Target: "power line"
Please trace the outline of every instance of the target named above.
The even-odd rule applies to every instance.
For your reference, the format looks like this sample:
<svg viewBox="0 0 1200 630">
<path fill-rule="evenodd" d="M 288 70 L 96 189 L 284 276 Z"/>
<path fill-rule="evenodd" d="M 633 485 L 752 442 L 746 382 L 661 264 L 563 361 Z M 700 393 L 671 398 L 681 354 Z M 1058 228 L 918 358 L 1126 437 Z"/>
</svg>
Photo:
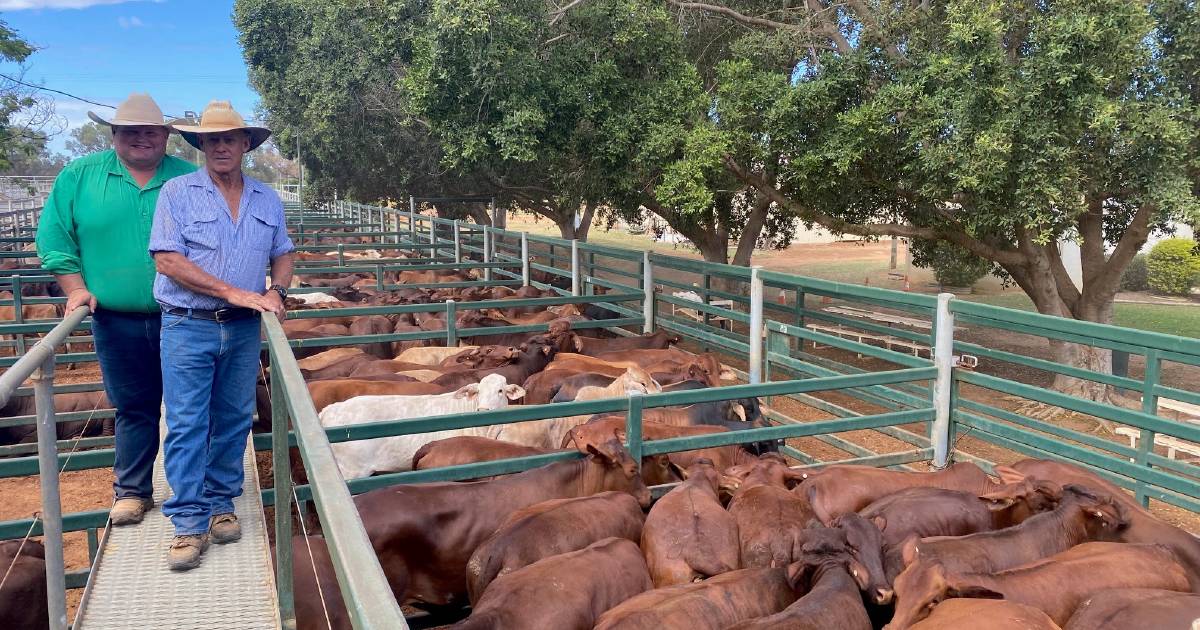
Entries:
<svg viewBox="0 0 1200 630">
<path fill-rule="evenodd" d="M 39 90 L 56 93 L 64 96 L 90 104 L 108 108 L 116 110 L 115 106 L 97 102 L 63 91 L 38 85 L 28 83 L 10 76 L 0 73 L 0 78 L 4 78 L 17 84 Z"/>
</svg>

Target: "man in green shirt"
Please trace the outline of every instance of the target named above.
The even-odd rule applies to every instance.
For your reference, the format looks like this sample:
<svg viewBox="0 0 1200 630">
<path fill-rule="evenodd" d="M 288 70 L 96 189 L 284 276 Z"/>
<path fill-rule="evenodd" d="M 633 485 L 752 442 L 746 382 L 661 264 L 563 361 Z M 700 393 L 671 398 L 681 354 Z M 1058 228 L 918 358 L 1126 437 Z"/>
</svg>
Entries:
<svg viewBox="0 0 1200 630">
<path fill-rule="evenodd" d="M 83 157 L 68 164 L 56 179 L 39 220 L 36 244 L 44 268 L 55 275 L 67 298 L 66 313 L 85 305 L 92 309 L 92 332 L 108 398 L 116 409 L 115 432 L 114 490 L 116 499 L 110 517 L 114 526 L 140 522 L 153 503 L 152 471 L 158 448 L 162 385 L 159 348 L 160 310 L 152 292 L 156 266 L 148 253 L 149 237 L 161 185 L 171 178 L 196 171 L 194 164 L 164 154 L 170 131 L 157 104 L 147 94 L 132 94 L 108 121 L 89 111 L 91 119 L 112 129 L 114 149 Z"/>
</svg>

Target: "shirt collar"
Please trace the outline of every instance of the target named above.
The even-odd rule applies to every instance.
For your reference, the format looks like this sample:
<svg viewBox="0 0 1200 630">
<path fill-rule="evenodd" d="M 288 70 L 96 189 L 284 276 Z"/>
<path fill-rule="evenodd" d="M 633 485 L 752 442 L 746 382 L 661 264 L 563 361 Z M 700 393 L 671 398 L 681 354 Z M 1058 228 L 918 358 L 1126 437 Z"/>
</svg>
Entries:
<svg viewBox="0 0 1200 630">
<path fill-rule="evenodd" d="M 219 193 L 209 173 L 206 168 L 202 167 L 196 171 L 197 178 L 188 183 L 192 186 L 202 187 L 215 193 Z M 248 192 L 265 193 L 265 185 L 257 180 L 247 175 L 242 171 L 244 193 Z"/>
</svg>

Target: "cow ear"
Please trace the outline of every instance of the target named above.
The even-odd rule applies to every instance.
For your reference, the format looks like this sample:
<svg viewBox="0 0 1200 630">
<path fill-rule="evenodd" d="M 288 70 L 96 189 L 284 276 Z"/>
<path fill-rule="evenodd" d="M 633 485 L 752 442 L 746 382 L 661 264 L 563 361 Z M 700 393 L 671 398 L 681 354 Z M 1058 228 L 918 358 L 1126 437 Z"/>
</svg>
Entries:
<svg viewBox="0 0 1200 630">
<path fill-rule="evenodd" d="M 886 528 L 887 522 L 885 517 L 878 515 L 875 516 L 870 519 L 881 532 Z"/>
<path fill-rule="evenodd" d="M 455 392 L 454 397 L 456 399 L 470 399 L 477 398 L 479 392 L 478 383 L 462 387 Z"/>
<path fill-rule="evenodd" d="M 979 498 L 987 503 L 988 510 L 999 511 L 1009 508 L 1015 503 L 1016 499 L 1010 492 L 1001 491 L 982 495 Z"/>
<path fill-rule="evenodd" d="M 806 471 L 800 471 L 789 468 L 785 468 L 784 475 L 785 485 L 790 489 L 798 485 L 808 478 L 808 475 Z"/>
<path fill-rule="evenodd" d="M 729 381 L 736 380 L 737 377 L 735 372 L 731 369 L 723 365 L 720 367 L 722 368 L 719 374 L 719 379 Z"/>
<path fill-rule="evenodd" d="M 574 338 L 574 347 L 577 352 L 582 352 L 584 348 L 584 344 L 580 337 L 577 334 Z"/>
<path fill-rule="evenodd" d="M 803 561 L 799 561 L 791 564 L 786 567 L 786 575 L 789 587 L 795 590 L 799 590 L 799 587 L 807 584 L 811 577 L 813 565 Z"/>
<path fill-rule="evenodd" d="M 541 352 L 546 355 L 549 355 L 551 351 L 551 347 L 549 346 L 541 346 Z"/>
<path fill-rule="evenodd" d="M 994 472 L 1000 479 L 1002 483 L 1007 484 L 1018 483 L 1024 480 L 1026 476 L 1018 470 L 1008 466 L 1001 465 L 994 467 Z"/>
<path fill-rule="evenodd" d="M 901 546 L 901 554 L 903 562 L 906 567 L 916 562 L 919 557 L 919 537 L 915 535 L 911 535 L 905 539 Z"/>
<path fill-rule="evenodd" d="M 667 464 L 669 468 L 679 479 L 684 480 L 688 480 L 688 473 L 687 469 L 682 468 L 668 458 L 667 459 Z"/>
<path fill-rule="evenodd" d="M 509 400 L 516 400 L 524 397 L 526 393 L 524 389 L 521 386 L 513 384 L 507 384 L 504 389 L 505 394 Z"/>
<path fill-rule="evenodd" d="M 732 407 L 734 414 L 738 417 L 740 421 L 746 421 L 746 411 L 744 406 L 739 403 L 734 403 Z"/>
</svg>

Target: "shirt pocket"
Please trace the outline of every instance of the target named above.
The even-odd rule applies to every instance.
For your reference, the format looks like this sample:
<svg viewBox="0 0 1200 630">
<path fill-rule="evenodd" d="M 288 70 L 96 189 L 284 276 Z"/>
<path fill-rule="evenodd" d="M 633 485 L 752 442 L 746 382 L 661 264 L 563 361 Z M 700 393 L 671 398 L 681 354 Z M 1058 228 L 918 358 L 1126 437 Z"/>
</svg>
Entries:
<svg viewBox="0 0 1200 630">
<path fill-rule="evenodd" d="M 191 250 L 217 250 L 220 243 L 220 237 L 218 221 L 218 217 L 215 213 L 196 216 L 182 227 L 180 233 L 186 246 Z"/>
<path fill-rule="evenodd" d="M 250 213 L 248 229 L 244 239 L 244 245 L 251 250 L 268 252 L 272 249 L 275 235 L 280 223 L 279 218 L 261 210 L 256 210 Z"/>
</svg>

